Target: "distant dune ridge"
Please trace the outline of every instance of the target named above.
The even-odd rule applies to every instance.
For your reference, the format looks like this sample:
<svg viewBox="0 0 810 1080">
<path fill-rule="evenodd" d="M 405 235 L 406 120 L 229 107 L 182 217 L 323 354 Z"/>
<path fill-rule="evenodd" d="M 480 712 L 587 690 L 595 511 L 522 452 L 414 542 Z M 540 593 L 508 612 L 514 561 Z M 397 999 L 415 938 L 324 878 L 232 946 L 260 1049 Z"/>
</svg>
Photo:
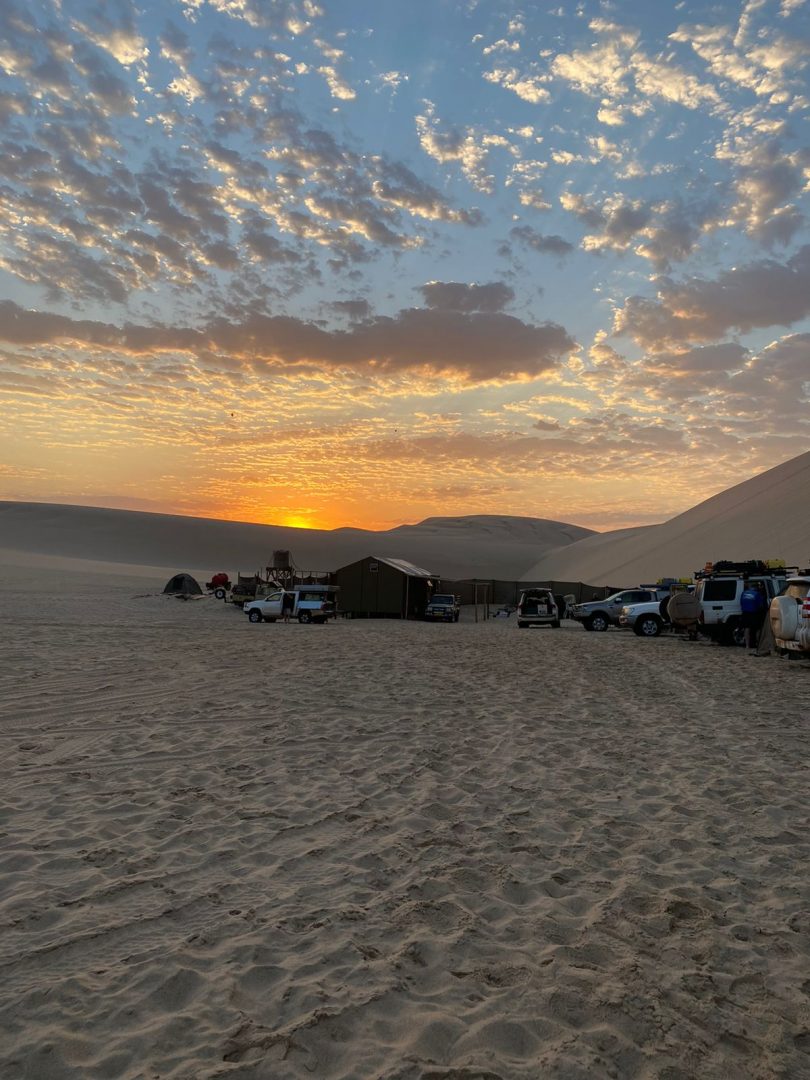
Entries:
<svg viewBox="0 0 810 1080">
<path fill-rule="evenodd" d="M 664 523 L 598 534 L 580 526 L 543 519 L 490 515 L 431 517 L 416 525 L 404 525 L 382 532 L 348 528 L 325 531 L 97 508 L 34 503 L 0 502 L 0 549 L 56 565 L 55 560 L 83 560 L 115 569 L 115 565 L 185 570 L 202 575 L 221 569 L 249 573 L 268 564 L 275 549 L 289 549 L 298 567 L 307 570 L 333 570 L 368 555 L 402 557 L 444 578 L 484 578 L 586 582 L 595 585 L 628 585 L 665 576 L 686 576 L 712 559 L 784 558 L 788 564 L 810 564 L 810 451 L 720 493 Z"/>
<path fill-rule="evenodd" d="M 350 528 L 324 531 L 97 508 L 51 504 L 0 502 L 0 549 L 48 559 L 82 559 L 96 563 L 127 565 L 128 572 L 138 565 L 203 574 L 219 571 L 250 573 L 269 564 L 275 549 L 289 549 L 297 566 L 305 570 L 333 570 L 369 555 L 402 557 L 444 578 L 491 577 L 517 580 L 544 552 L 592 535 L 590 529 L 543 519 L 480 515 L 459 518 L 433 517 L 417 525 L 405 525 L 381 532 Z"/>
<path fill-rule="evenodd" d="M 810 451 L 726 490 L 662 524 L 593 535 L 546 553 L 523 576 L 523 580 L 553 579 L 628 585 L 665 576 L 686 577 L 708 561 L 781 558 L 789 565 L 810 565 Z"/>
</svg>

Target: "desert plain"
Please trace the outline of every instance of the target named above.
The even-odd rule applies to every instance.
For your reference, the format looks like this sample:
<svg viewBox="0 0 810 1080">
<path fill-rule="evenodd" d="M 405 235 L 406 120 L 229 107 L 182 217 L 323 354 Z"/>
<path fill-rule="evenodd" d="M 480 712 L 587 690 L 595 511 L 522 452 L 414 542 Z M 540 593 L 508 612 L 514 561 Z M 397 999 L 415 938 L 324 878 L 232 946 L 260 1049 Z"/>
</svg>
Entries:
<svg viewBox="0 0 810 1080">
<path fill-rule="evenodd" d="M 457 626 L 340 619 L 324 627 L 250 623 L 232 604 L 164 598 L 158 578 L 9 563 L 0 569 L 2 836 L 0 891 L 0 1075 L 11 1080 L 299 1080 L 447 1080 L 800 1078 L 810 1076 L 810 846 L 808 778 L 808 665 L 667 637 L 643 641 L 623 631 L 587 635 L 577 624 L 518 632 L 513 618 L 474 622 L 467 608 Z"/>
</svg>

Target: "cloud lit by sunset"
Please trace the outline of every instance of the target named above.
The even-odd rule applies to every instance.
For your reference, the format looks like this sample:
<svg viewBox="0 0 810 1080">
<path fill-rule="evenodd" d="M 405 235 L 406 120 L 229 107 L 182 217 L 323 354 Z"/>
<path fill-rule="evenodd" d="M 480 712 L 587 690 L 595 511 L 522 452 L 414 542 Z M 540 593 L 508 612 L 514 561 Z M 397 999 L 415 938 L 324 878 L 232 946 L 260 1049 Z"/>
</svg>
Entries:
<svg viewBox="0 0 810 1080">
<path fill-rule="evenodd" d="M 544 517 L 605 529 L 658 521 L 807 449 L 810 432 L 810 245 L 808 237 L 810 12 L 803 0 L 548 5 L 476 2 L 374 4 L 361 0 L 190 0 L 26 5 L 10 0 L 2 8 L 0 206 L 0 498 L 90 504 L 320 528 L 355 525 L 379 529 L 433 515 L 497 513 Z"/>
</svg>

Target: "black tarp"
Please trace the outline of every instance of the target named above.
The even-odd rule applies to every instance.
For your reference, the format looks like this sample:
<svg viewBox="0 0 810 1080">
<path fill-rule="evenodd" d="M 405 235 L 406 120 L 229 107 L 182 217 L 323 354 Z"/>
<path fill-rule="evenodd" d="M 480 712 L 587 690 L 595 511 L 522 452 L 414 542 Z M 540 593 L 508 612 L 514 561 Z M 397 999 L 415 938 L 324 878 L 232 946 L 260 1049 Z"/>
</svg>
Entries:
<svg viewBox="0 0 810 1080">
<path fill-rule="evenodd" d="M 203 591 L 198 582 L 190 575 L 186 573 L 178 573 L 171 578 L 167 583 L 163 591 L 164 594 L 170 594 L 180 596 L 187 596 L 202 595 Z"/>
</svg>

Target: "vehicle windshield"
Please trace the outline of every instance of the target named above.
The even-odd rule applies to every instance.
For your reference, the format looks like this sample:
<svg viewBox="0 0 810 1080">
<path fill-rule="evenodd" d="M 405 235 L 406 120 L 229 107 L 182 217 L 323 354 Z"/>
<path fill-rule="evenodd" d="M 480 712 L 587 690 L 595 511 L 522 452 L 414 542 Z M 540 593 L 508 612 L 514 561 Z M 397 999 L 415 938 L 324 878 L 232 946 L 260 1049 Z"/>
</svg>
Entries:
<svg viewBox="0 0 810 1080">
<path fill-rule="evenodd" d="M 433 596 L 431 603 L 439 605 L 450 605 L 454 604 L 455 600 L 454 596 L 438 594 Z"/>
</svg>

